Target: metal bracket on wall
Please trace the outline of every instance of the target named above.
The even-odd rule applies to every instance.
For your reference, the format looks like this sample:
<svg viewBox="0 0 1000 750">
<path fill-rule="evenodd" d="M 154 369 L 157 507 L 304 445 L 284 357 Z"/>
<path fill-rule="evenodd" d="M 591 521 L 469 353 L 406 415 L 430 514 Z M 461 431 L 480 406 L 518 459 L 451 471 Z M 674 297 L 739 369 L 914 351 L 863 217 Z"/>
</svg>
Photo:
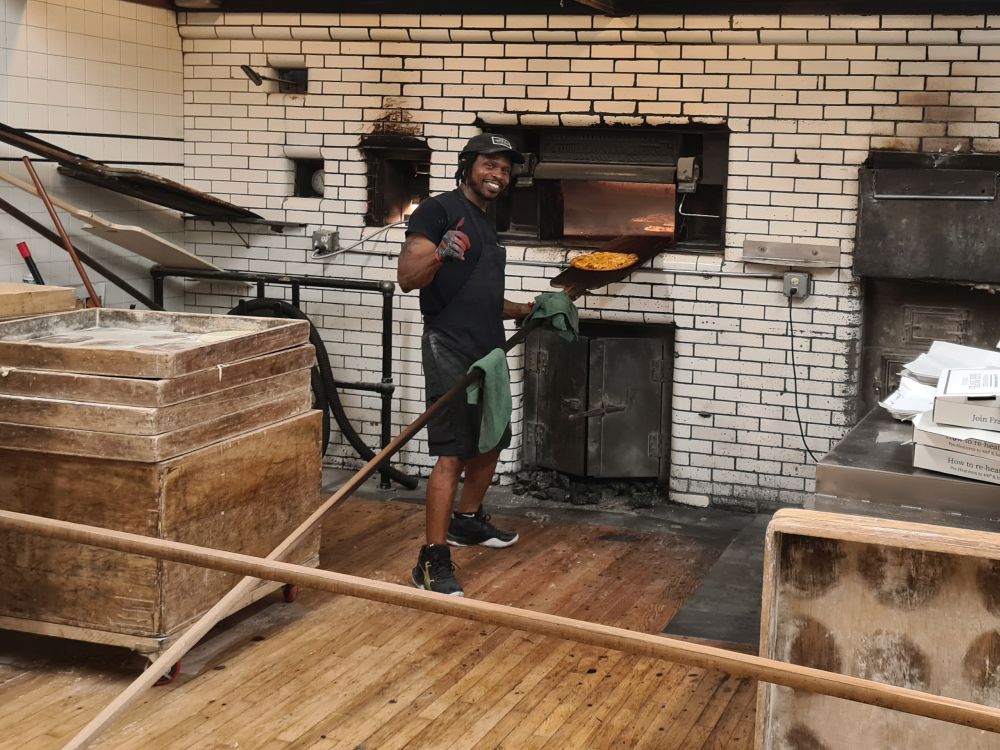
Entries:
<svg viewBox="0 0 1000 750">
<path fill-rule="evenodd" d="M 249 240 L 236 230 L 231 221 L 227 223 L 231 231 L 236 234 L 239 239 L 246 249 L 250 249 L 250 244 Z"/>
<path fill-rule="evenodd" d="M 798 242 L 763 241 L 747 239 L 743 245 L 743 261 L 750 263 L 769 265 L 820 267 L 839 267 L 841 252 L 839 244 L 821 244 Z"/>
</svg>

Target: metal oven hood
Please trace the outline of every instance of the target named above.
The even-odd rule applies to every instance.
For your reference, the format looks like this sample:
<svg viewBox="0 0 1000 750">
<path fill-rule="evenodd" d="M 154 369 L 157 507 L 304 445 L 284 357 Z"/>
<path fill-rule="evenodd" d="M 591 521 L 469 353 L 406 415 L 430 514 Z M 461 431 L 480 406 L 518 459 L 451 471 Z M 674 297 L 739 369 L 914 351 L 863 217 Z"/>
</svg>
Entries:
<svg viewBox="0 0 1000 750">
<path fill-rule="evenodd" d="M 606 181 L 671 184 L 675 181 L 679 144 L 676 135 L 663 132 L 649 131 L 629 131 L 602 129 L 567 129 L 540 130 L 537 154 L 532 154 L 528 161 L 530 174 L 535 179 Z"/>
<path fill-rule="evenodd" d="M 855 253 L 855 274 L 868 277 L 976 282 L 1000 282 L 1000 189 L 1000 154 L 936 154 L 889 152 L 874 152 L 859 172 L 859 214 Z"/>
<path fill-rule="evenodd" d="M 540 162 L 534 169 L 531 175 L 536 179 L 581 180 L 670 184 L 675 181 L 676 168 L 672 166 L 607 163 L 594 162 L 582 163 L 551 161 Z"/>
</svg>

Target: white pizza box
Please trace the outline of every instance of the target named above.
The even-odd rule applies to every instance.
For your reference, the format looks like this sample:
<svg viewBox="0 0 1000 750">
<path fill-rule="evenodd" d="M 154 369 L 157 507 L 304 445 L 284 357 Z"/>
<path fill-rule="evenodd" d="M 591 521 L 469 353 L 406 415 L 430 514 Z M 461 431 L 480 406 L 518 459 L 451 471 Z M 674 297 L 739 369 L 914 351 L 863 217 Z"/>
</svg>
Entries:
<svg viewBox="0 0 1000 750">
<path fill-rule="evenodd" d="M 914 467 L 987 482 L 996 484 L 1000 484 L 1000 459 L 993 459 L 982 456 L 970 455 L 919 444 L 915 444 L 913 462 Z"/>
<path fill-rule="evenodd" d="M 930 413 L 923 413 L 913 419 L 913 441 L 917 444 L 967 455 L 979 456 L 1000 461 L 1000 432 L 968 428 L 940 425 L 933 421 Z"/>
<path fill-rule="evenodd" d="M 934 398 L 933 421 L 939 425 L 947 425 L 1000 431 L 1000 369 L 977 369 L 951 368 L 942 371 Z"/>
</svg>

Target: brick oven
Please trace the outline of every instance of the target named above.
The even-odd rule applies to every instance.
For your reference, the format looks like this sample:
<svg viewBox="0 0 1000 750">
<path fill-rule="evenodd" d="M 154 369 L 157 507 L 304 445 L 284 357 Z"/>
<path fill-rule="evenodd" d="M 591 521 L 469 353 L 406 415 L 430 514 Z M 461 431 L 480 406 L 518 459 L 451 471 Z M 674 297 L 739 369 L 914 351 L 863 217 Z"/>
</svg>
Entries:
<svg viewBox="0 0 1000 750">
<path fill-rule="evenodd" d="M 430 193 L 451 189 L 458 149 L 481 129 L 505 129 L 535 156 L 536 171 L 524 177 L 498 221 L 507 227 L 509 297 L 524 301 L 545 290 L 571 249 L 589 242 L 563 214 L 562 232 L 550 219 L 544 181 L 566 178 L 567 158 L 553 159 L 549 129 L 683 132 L 678 151 L 724 137 L 725 176 L 701 153 L 702 205 L 689 198 L 683 212 L 700 215 L 676 247 L 622 281 L 579 302 L 585 322 L 673 331 L 669 392 L 669 491 L 675 502 L 755 508 L 802 501 L 813 489 L 814 464 L 802 445 L 820 455 L 853 424 L 857 407 L 863 296 L 853 270 L 860 168 L 871 152 L 883 150 L 931 153 L 1000 152 L 996 81 L 1000 76 L 1000 17 L 982 14 L 840 15 L 600 15 L 578 4 L 551 14 L 496 15 L 339 13 L 178 13 L 184 56 L 186 183 L 285 220 L 338 230 L 344 245 L 368 235 L 368 167 L 360 144 L 390 114 L 404 117 L 412 135 L 428 147 L 427 180 Z M 190 223 L 187 246 L 226 267 L 322 273 L 350 278 L 392 279 L 402 231 L 398 228 L 320 265 L 309 259 L 309 236 L 252 231 L 247 249 L 203 223 Z M 379 311 L 350 293 L 321 293 L 303 303 L 337 353 L 330 364 L 343 380 L 370 380 L 380 370 L 377 340 L 364 324 Z M 398 369 L 394 422 L 401 429 L 423 408 L 416 298 L 399 295 L 395 319 Z M 822 248 L 825 262 L 811 266 L 814 293 L 790 306 L 781 292 L 783 265 L 746 250 L 762 243 L 789 249 Z M 310 70 L 306 95 L 253 87 L 237 70 L 242 63 L 263 71 L 292 57 Z M 515 442 L 500 460 L 501 482 L 521 467 L 526 435 L 524 353 L 511 357 L 515 391 Z M 286 155 L 304 148 L 324 162 L 325 189 L 320 197 L 293 196 L 294 171 Z M 351 395 L 344 405 L 376 441 L 377 398 Z M 190 292 L 189 309 L 219 312 L 233 306 L 229 294 Z M 400 457 L 412 469 L 425 470 L 430 464 L 418 439 Z M 327 459 L 349 463 L 352 450 L 341 445 Z"/>
</svg>

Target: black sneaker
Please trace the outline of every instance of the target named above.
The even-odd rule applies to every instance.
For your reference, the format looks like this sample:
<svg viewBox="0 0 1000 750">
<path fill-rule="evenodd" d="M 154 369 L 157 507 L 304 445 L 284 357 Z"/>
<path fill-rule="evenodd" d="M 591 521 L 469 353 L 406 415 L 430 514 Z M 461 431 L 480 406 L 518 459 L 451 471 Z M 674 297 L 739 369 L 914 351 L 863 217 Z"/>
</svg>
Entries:
<svg viewBox="0 0 1000 750">
<path fill-rule="evenodd" d="M 414 585 L 418 588 L 452 596 L 464 596 L 464 591 L 454 575 L 455 564 L 451 561 L 450 550 L 447 545 L 426 545 L 421 547 L 417 565 L 412 569 L 411 578 Z"/>
<path fill-rule="evenodd" d="M 491 516 L 480 509 L 472 516 L 466 516 L 458 513 L 454 513 L 449 525 L 447 537 L 448 543 L 454 546 L 465 546 L 480 545 L 493 548 L 504 548 L 515 544 L 519 538 L 518 532 L 501 530 L 491 523 Z"/>
</svg>

